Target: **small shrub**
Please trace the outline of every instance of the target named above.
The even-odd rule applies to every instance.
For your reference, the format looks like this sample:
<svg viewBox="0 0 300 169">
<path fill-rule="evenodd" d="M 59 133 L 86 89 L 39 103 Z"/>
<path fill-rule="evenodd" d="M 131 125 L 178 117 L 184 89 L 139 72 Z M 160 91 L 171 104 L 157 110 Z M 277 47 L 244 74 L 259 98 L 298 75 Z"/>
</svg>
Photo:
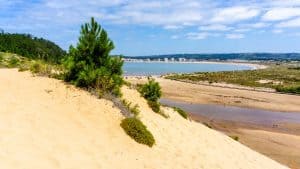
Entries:
<svg viewBox="0 0 300 169">
<path fill-rule="evenodd" d="M 237 136 L 228 136 L 231 138 L 236 141 L 239 141 L 239 137 Z"/>
<path fill-rule="evenodd" d="M 151 101 L 147 101 L 147 102 L 149 106 L 154 112 L 159 113 L 160 111 L 160 104 L 157 102 Z"/>
<path fill-rule="evenodd" d="M 148 131 L 146 127 L 139 119 L 133 118 L 127 118 L 123 120 L 122 121 L 120 125 L 122 125 L 121 126 L 129 136 L 135 140 L 136 142 L 147 145 L 150 147 L 154 146 L 155 140 L 153 136 L 149 130 Z"/>
<path fill-rule="evenodd" d="M 139 115 L 140 112 L 138 104 L 135 104 L 132 108 L 131 104 L 133 104 L 125 99 L 123 99 L 122 102 L 125 107 L 133 114 L 134 114 L 135 117 Z"/>
<path fill-rule="evenodd" d="M 133 86 L 132 85 L 129 81 L 124 80 L 123 84 L 129 87 Z"/>
<path fill-rule="evenodd" d="M 28 65 L 22 64 L 21 66 L 20 64 L 18 71 L 21 72 L 29 70 Z"/>
<path fill-rule="evenodd" d="M 130 112 L 134 114 L 136 116 L 138 116 L 140 112 L 139 107 L 137 104 L 135 105 L 134 106 L 130 108 Z"/>
<path fill-rule="evenodd" d="M 20 60 L 15 56 L 10 56 L 12 57 L 9 57 L 8 63 L 8 67 L 11 68 L 17 67 L 19 64 Z"/>
<path fill-rule="evenodd" d="M 148 83 L 147 83 L 143 85 L 138 86 L 138 89 L 142 96 L 146 99 L 149 106 L 154 112 L 158 113 L 163 116 L 167 118 L 168 116 L 162 112 L 160 108 L 160 104 L 158 101 L 162 94 L 160 85 L 158 84 L 160 83 L 155 82 L 154 79 L 148 79 Z"/>
<path fill-rule="evenodd" d="M 276 88 L 275 88 L 277 92 L 289 93 L 293 93 L 300 94 L 300 86 L 290 87 L 277 86 Z"/>
<path fill-rule="evenodd" d="M 3 54 L 1 52 L 0 54 L 0 62 L 2 62 L 4 58 Z"/>
<path fill-rule="evenodd" d="M 177 107 L 173 107 L 174 110 L 180 114 L 183 118 L 187 119 L 188 117 L 188 113 L 181 109 Z"/>
<path fill-rule="evenodd" d="M 157 102 L 158 100 L 161 96 L 162 95 L 161 88 L 158 82 L 155 82 L 154 79 L 150 79 L 149 78 L 148 83 L 147 83 L 141 86 L 140 91 L 141 94 L 146 100 L 154 102 Z"/>
<path fill-rule="evenodd" d="M 36 61 L 32 63 L 31 64 L 29 70 L 34 74 L 40 75 L 41 76 L 45 76 L 52 77 L 52 72 L 53 66 L 48 64 L 41 61 Z"/>
<path fill-rule="evenodd" d="M 38 73 L 40 73 L 42 70 L 42 65 L 38 62 L 34 62 L 30 67 L 30 71 L 35 74 Z"/>
</svg>

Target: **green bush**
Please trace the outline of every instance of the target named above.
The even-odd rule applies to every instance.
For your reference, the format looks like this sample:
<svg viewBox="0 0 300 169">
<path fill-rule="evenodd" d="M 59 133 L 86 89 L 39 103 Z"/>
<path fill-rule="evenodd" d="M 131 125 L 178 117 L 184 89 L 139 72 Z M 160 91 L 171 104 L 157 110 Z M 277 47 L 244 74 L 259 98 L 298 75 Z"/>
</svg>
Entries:
<svg viewBox="0 0 300 169">
<path fill-rule="evenodd" d="M 31 63 L 30 70 L 31 72 L 36 74 L 37 73 L 41 72 L 42 70 L 42 65 L 40 63 L 36 62 L 35 61 L 32 65 Z"/>
<path fill-rule="evenodd" d="M 152 101 L 148 100 L 147 102 L 149 106 L 154 112 L 159 113 L 160 111 L 160 104 L 157 102 Z"/>
<path fill-rule="evenodd" d="M 8 67 L 11 68 L 17 67 L 20 63 L 20 60 L 15 56 L 11 56 L 10 58 L 9 56 L 8 63 Z"/>
<path fill-rule="evenodd" d="M 160 103 L 158 102 L 162 94 L 160 85 L 159 84 L 159 83 L 154 81 L 154 79 L 148 79 L 148 83 L 141 85 L 138 86 L 139 91 L 144 98 L 146 99 L 149 106 L 153 111 L 160 114 L 165 117 L 167 117 L 167 115 L 166 115 L 161 111 L 160 107 Z"/>
<path fill-rule="evenodd" d="M 278 86 L 275 88 L 277 92 L 292 93 L 300 94 L 300 86 L 286 87 Z"/>
<path fill-rule="evenodd" d="M 153 136 L 150 131 L 148 131 L 146 127 L 139 119 L 133 118 L 127 118 L 123 120 L 122 119 L 121 126 L 129 136 L 133 138 L 136 142 L 147 145 L 150 147 L 154 146 L 155 140 Z"/>
<path fill-rule="evenodd" d="M 120 88 L 123 83 L 122 72 L 123 74 L 122 68 L 123 62 L 120 57 L 114 57 L 110 56 L 110 52 L 114 49 L 114 45 L 112 41 L 108 38 L 106 31 L 92 18 L 90 23 L 83 24 L 81 28 L 81 32 L 78 43 L 76 48 L 71 46 L 69 52 L 67 59 L 66 58 L 64 62 L 65 70 L 65 81 L 71 82 L 77 86 L 81 87 L 94 88 L 101 92 L 98 93 L 111 93 L 119 96 L 121 95 Z"/>
<path fill-rule="evenodd" d="M 1 52 L 0 54 L 0 62 L 2 62 L 4 58 L 3 54 Z"/>
<path fill-rule="evenodd" d="M 187 119 L 188 117 L 188 113 L 181 109 L 177 107 L 173 107 L 174 110 L 180 114 L 183 118 Z"/>
<path fill-rule="evenodd" d="M 41 61 L 34 61 L 34 62 L 30 64 L 29 70 L 34 74 L 40 75 L 43 76 L 47 76 L 51 77 L 52 76 L 52 72 L 53 66 L 48 64 Z"/>
<path fill-rule="evenodd" d="M 147 100 L 153 102 L 157 102 L 158 100 L 161 96 L 162 95 L 161 88 L 158 82 L 155 82 L 154 79 L 150 79 L 149 78 L 148 83 L 147 83 L 141 86 L 140 91 L 141 95 Z"/>
</svg>

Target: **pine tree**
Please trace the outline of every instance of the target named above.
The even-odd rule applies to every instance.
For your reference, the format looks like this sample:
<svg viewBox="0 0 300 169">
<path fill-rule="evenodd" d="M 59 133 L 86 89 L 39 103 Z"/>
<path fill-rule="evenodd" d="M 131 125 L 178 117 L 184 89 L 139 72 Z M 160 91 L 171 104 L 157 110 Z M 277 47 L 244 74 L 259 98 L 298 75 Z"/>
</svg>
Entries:
<svg viewBox="0 0 300 169">
<path fill-rule="evenodd" d="M 69 81 L 80 87 L 89 87 L 99 89 L 103 92 L 110 92 L 118 95 L 120 93 L 119 89 L 123 82 L 122 75 L 122 68 L 123 62 L 121 58 L 115 57 L 111 57 L 110 53 L 114 48 L 114 44 L 109 38 L 107 33 L 92 17 L 90 23 L 87 23 L 81 26 L 81 31 L 78 43 L 76 49 L 72 46 L 70 47 L 68 59 L 65 61 L 66 71 L 65 81 Z"/>
</svg>

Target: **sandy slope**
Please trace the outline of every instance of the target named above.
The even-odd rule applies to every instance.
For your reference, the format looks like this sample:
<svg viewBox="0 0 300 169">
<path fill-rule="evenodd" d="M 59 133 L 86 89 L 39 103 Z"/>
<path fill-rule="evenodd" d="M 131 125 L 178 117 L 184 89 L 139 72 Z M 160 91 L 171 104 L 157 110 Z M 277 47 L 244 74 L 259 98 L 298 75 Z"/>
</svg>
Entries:
<svg viewBox="0 0 300 169">
<path fill-rule="evenodd" d="M 96 169 L 103 168 L 108 169 L 139 168 L 186 168 L 197 169 L 205 168 L 209 169 L 226 168 L 230 169 L 237 168 L 253 169 L 258 168 L 267 169 L 286 168 L 278 163 L 252 150 L 216 131 L 209 129 L 201 124 L 185 120 L 175 113 L 168 109 L 164 110 L 171 116 L 168 120 L 150 111 L 144 100 L 140 98 L 137 92 L 127 88 L 123 88 L 124 95 L 127 99 L 140 104 L 141 114 L 141 119 L 148 127 L 156 139 L 156 145 L 152 148 L 138 144 L 126 135 L 119 125 L 122 117 L 118 109 L 109 101 L 97 99 L 86 92 L 67 85 L 57 80 L 39 77 L 33 77 L 28 73 L 20 73 L 16 70 L 0 69 L 0 148 L 0 168 L 7 169 L 83 169 Z"/>
<path fill-rule="evenodd" d="M 162 87 L 163 93 L 163 97 L 176 100 L 187 102 L 205 104 L 216 104 L 255 108 L 277 111 L 288 112 L 300 112 L 300 96 L 271 93 L 252 91 L 225 88 L 221 87 L 207 86 L 199 84 L 194 84 L 182 82 L 160 78 L 156 78 Z M 128 81 L 135 83 L 144 83 L 146 80 L 146 78 L 140 79 L 133 77 L 128 78 Z"/>
</svg>

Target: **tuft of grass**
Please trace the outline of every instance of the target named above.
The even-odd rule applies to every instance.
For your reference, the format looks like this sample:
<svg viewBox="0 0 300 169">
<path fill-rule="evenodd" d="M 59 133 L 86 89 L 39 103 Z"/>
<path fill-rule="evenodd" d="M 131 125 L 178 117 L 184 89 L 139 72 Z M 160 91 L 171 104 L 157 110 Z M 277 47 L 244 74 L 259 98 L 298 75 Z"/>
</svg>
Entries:
<svg viewBox="0 0 300 169">
<path fill-rule="evenodd" d="M 122 125 L 121 126 L 127 134 L 137 142 L 141 144 L 144 144 L 149 146 L 150 147 L 154 146 L 155 140 L 153 136 L 149 130 L 147 130 L 147 128 L 139 119 L 135 118 L 127 118 L 123 120 L 122 121 L 120 125 Z"/>
<path fill-rule="evenodd" d="M 139 107 L 138 103 L 137 105 L 136 103 L 134 106 L 129 109 L 131 113 L 132 113 L 136 116 L 138 116 L 140 112 Z"/>
<path fill-rule="evenodd" d="M 34 62 L 30 67 L 30 71 L 35 74 L 38 73 L 40 73 L 42 70 L 42 65 L 38 62 Z"/>
<path fill-rule="evenodd" d="M 7 65 L 9 68 L 13 68 L 18 67 L 20 63 L 20 59 L 17 57 L 13 55 L 14 56 L 9 57 L 8 60 L 8 65 Z"/>
<path fill-rule="evenodd" d="M 182 109 L 177 107 L 173 107 L 174 111 L 178 112 L 183 118 L 188 119 L 188 113 L 183 110 Z"/>
<path fill-rule="evenodd" d="M 239 137 L 237 136 L 231 135 L 233 136 L 228 136 L 231 138 L 236 141 L 239 141 Z"/>
<path fill-rule="evenodd" d="M 137 104 L 133 105 L 135 106 L 130 106 L 133 104 L 125 99 L 122 99 L 122 104 L 133 114 L 134 114 L 135 117 L 139 115 L 140 111 L 139 109 L 139 105 Z"/>
<path fill-rule="evenodd" d="M 34 61 L 30 66 L 29 70 L 34 74 L 37 74 L 38 75 L 51 77 L 51 76 L 52 72 L 51 74 L 52 67 L 51 65 L 44 63 L 40 61 Z"/>
</svg>

